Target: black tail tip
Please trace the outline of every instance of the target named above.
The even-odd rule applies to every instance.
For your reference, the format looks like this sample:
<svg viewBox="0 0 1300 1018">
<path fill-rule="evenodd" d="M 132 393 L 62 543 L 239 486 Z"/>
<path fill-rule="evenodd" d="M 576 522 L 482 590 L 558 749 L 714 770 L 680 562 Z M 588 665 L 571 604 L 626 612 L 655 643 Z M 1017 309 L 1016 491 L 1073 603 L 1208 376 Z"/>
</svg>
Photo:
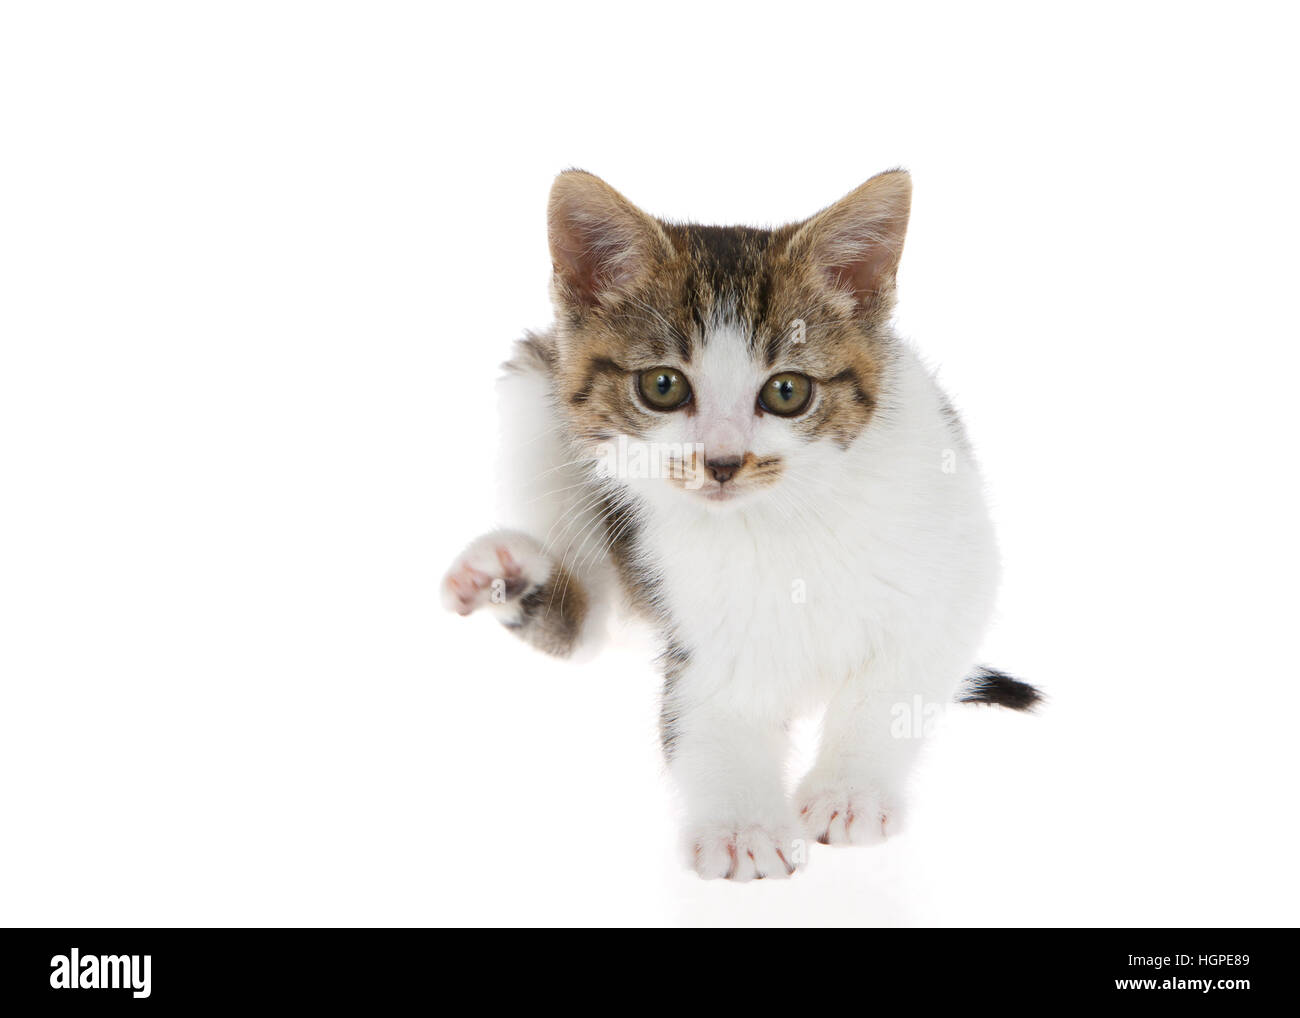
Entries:
<svg viewBox="0 0 1300 1018">
<path fill-rule="evenodd" d="M 958 702 L 992 704 L 1019 711 L 1032 712 L 1044 701 L 1044 697 L 1036 687 L 1016 679 L 1000 671 L 986 667 L 981 667 L 965 681 L 958 696 Z"/>
</svg>

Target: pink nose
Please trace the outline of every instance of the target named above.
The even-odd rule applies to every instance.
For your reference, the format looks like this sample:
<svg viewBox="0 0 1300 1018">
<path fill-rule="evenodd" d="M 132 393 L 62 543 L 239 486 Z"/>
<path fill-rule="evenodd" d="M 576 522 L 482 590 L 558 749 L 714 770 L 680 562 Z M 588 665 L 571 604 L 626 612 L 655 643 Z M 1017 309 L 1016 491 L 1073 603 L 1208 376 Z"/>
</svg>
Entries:
<svg viewBox="0 0 1300 1018">
<path fill-rule="evenodd" d="M 706 467 L 715 480 L 722 484 L 732 479 L 742 466 L 743 461 L 740 457 L 721 459 L 706 459 Z"/>
</svg>

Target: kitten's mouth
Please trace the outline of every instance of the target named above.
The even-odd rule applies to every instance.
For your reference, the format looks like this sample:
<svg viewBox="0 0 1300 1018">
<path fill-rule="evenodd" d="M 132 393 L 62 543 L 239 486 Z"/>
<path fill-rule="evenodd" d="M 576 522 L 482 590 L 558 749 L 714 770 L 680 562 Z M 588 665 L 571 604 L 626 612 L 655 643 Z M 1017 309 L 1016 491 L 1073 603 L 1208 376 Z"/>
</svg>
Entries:
<svg viewBox="0 0 1300 1018">
<path fill-rule="evenodd" d="M 764 486 L 745 483 L 728 482 L 721 484 L 711 482 L 705 486 L 694 489 L 691 493 L 699 497 L 711 506 L 732 506 L 748 500 L 757 489 Z"/>
<path fill-rule="evenodd" d="M 692 461 L 680 464 L 676 473 L 670 474 L 670 481 L 687 492 L 698 497 L 711 504 L 719 505 L 741 501 L 756 491 L 774 484 L 783 472 L 784 465 L 780 457 L 774 456 L 761 459 L 748 452 L 744 460 L 743 476 L 720 480 L 709 478 L 698 462 Z"/>
</svg>

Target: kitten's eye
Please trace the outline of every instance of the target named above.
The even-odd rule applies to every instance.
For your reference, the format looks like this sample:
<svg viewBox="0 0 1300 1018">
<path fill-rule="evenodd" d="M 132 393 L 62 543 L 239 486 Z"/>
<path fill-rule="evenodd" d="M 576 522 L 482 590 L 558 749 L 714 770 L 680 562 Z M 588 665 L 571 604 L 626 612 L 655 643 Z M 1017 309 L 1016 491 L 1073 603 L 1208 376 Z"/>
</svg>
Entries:
<svg viewBox="0 0 1300 1018">
<path fill-rule="evenodd" d="M 691 397 L 691 390 L 688 382 L 682 374 L 674 369 L 665 367 L 658 367 L 642 372 L 639 377 L 639 391 L 646 404 L 653 409 L 664 411 L 674 410 L 684 405 Z"/>
<path fill-rule="evenodd" d="M 765 383 L 759 394 L 759 402 L 762 408 L 772 413 L 782 416 L 793 416 L 804 410 L 809 402 L 812 392 L 812 382 L 806 375 L 790 372 L 776 374 Z"/>
</svg>

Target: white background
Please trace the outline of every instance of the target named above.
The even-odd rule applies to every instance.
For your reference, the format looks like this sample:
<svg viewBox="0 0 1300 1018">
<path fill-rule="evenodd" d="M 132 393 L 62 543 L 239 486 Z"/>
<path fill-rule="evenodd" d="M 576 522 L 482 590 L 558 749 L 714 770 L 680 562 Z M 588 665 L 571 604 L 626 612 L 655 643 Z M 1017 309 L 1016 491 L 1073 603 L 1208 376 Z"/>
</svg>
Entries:
<svg viewBox="0 0 1300 1018">
<path fill-rule="evenodd" d="M 1296 24 L 1286 5 L 689 4 L 6 4 L 0 19 L 0 915 L 3 924 L 1294 924 L 1299 918 L 1296 871 L 1297 312 Z M 1040 717 L 955 708 L 917 778 L 910 832 L 882 849 L 814 849 L 808 872 L 790 883 L 706 884 L 679 868 L 671 799 L 655 743 L 656 678 L 643 647 L 626 646 L 585 667 L 544 659 L 483 620 L 442 615 L 435 586 L 454 553 L 494 520 L 495 369 L 520 331 L 549 321 L 544 206 L 552 175 L 573 164 L 600 174 L 651 213 L 762 225 L 807 216 L 879 170 L 902 164 L 915 174 L 914 216 L 901 276 L 900 329 L 939 367 L 981 453 L 1003 545 L 1006 583 L 983 658 L 1044 686 L 1052 702 Z"/>
</svg>

